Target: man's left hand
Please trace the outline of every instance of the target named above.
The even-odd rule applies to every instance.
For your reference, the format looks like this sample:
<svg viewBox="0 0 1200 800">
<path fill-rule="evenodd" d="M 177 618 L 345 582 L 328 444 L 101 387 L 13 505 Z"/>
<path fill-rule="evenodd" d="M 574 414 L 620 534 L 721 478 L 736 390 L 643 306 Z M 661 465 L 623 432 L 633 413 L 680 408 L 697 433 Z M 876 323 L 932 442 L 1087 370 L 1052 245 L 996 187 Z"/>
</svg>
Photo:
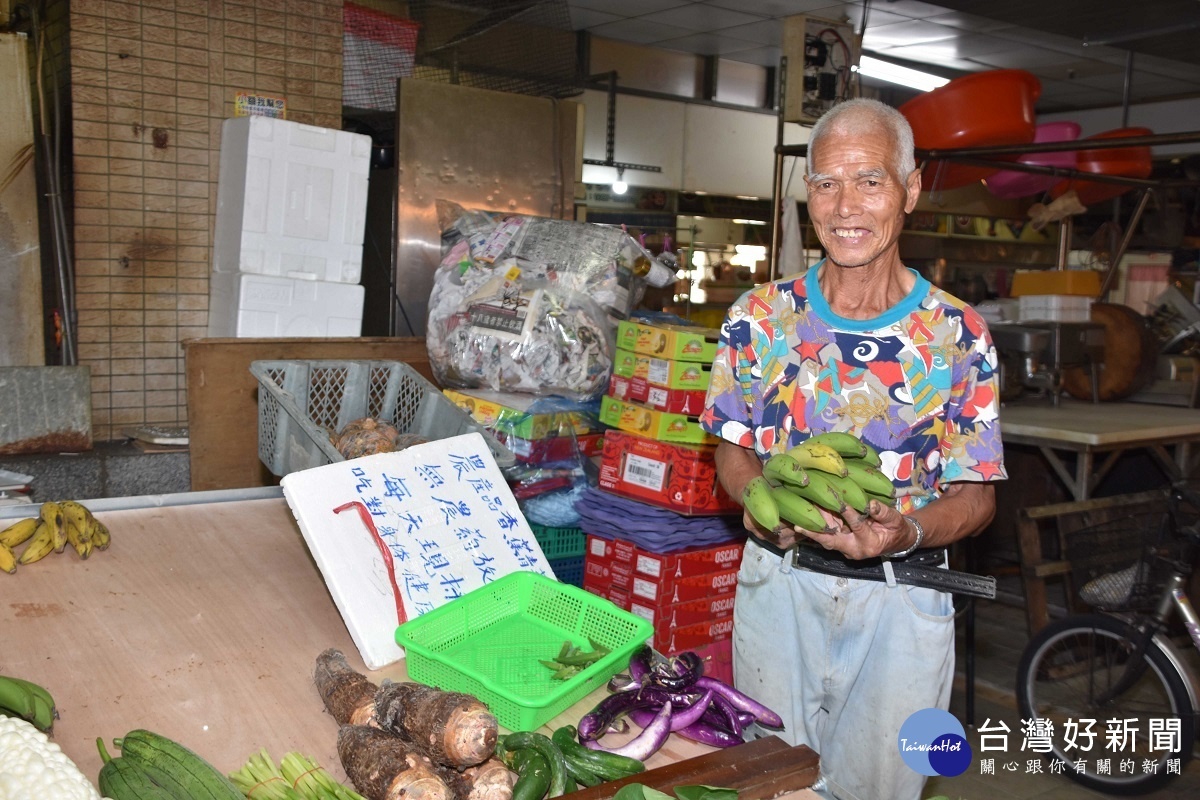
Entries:
<svg viewBox="0 0 1200 800">
<path fill-rule="evenodd" d="M 867 513 L 861 514 L 848 506 L 840 516 L 822 510 L 831 530 L 828 534 L 803 531 L 804 535 L 824 548 L 841 552 L 849 559 L 866 559 L 904 550 L 912 544 L 914 531 L 899 511 L 876 500 L 871 500 L 867 507 Z"/>
</svg>

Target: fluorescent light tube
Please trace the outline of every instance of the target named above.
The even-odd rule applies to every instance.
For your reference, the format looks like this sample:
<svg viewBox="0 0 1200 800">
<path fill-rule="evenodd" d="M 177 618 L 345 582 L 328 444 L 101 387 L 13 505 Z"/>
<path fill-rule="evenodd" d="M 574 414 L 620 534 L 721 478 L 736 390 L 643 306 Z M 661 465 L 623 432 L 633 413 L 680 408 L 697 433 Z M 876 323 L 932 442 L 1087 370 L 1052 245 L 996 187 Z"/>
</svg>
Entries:
<svg viewBox="0 0 1200 800">
<path fill-rule="evenodd" d="M 897 84 L 922 91 L 929 91 L 949 83 L 949 79 L 901 66 L 888 62 L 862 55 L 857 69 L 861 75 Z"/>
</svg>

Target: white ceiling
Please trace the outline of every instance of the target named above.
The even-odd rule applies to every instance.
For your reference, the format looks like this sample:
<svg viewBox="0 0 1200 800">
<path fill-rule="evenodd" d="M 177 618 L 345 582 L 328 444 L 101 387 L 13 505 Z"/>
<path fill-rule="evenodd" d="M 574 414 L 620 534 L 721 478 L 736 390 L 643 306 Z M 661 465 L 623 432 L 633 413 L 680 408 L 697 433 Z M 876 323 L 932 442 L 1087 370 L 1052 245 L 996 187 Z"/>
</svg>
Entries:
<svg viewBox="0 0 1200 800">
<path fill-rule="evenodd" d="M 604 38 L 766 66 L 778 66 L 781 55 L 782 18 L 799 14 L 851 22 L 858 31 L 866 13 L 863 52 L 949 77 L 997 68 L 1022 68 L 1034 73 L 1043 85 L 1037 108 L 1040 113 L 1118 106 L 1124 102 L 1128 54 L 1133 53 L 1129 97 L 1132 104 L 1200 96 L 1200 0 L 943 0 L 937 4 L 910 0 L 871 0 L 867 2 L 832 2 L 828 0 L 567 0 L 573 28 Z M 1200 129 L 1200 119 L 1183 128 Z"/>
</svg>

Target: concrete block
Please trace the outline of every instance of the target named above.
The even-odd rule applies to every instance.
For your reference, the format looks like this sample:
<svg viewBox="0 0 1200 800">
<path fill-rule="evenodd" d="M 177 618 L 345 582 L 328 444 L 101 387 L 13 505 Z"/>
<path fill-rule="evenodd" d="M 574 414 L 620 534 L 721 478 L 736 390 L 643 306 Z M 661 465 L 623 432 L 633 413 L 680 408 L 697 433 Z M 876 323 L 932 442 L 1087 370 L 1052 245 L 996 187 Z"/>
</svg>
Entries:
<svg viewBox="0 0 1200 800">
<path fill-rule="evenodd" d="M 48 452 L 78 452 L 92 449 L 92 427 L 90 397 L 90 368 L 85 366 L 68 367 L 39 366 L 35 367 L 0 367 L 0 455 Z"/>
</svg>

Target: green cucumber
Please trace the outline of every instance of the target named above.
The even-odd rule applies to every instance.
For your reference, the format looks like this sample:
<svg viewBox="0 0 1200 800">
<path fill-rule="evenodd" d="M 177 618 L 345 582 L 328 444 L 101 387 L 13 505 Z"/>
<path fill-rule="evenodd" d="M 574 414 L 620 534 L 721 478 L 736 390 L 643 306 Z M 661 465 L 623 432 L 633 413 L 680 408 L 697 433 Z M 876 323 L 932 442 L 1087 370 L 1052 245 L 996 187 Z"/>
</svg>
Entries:
<svg viewBox="0 0 1200 800">
<path fill-rule="evenodd" d="M 540 733 L 526 731 L 512 733 L 507 736 L 504 746 L 509 751 L 518 751 L 524 749 L 533 749 L 545 759 L 550 771 L 551 779 L 547 797 L 552 798 L 562 795 L 566 791 L 567 774 L 565 761 L 562 751 L 551 739 Z"/>
<path fill-rule="evenodd" d="M 97 743 L 103 762 L 97 781 L 101 796 L 115 800 L 177 800 L 176 796 L 155 780 L 157 769 L 146 769 L 130 760 L 121 757 L 112 758 L 105 749 L 102 739 L 98 738 Z"/>
<path fill-rule="evenodd" d="M 123 738 L 114 740 L 114 744 L 122 750 L 122 757 L 140 766 L 157 769 L 172 784 L 166 788 L 175 796 L 195 800 L 245 800 L 245 796 L 232 781 L 199 755 L 182 745 L 162 735 L 143 729 L 131 731 Z"/>
<path fill-rule="evenodd" d="M 573 762 L 589 770 L 603 781 L 615 780 L 645 771 L 645 765 L 639 760 L 618 754 L 590 749 L 578 743 L 576 736 L 576 727 L 568 725 L 562 727 L 555 731 L 552 738 L 553 742 L 559 746 L 568 762 Z"/>
<path fill-rule="evenodd" d="M 518 776 L 512 792 L 512 800 L 542 800 L 549 789 L 551 781 L 550 769 L 545 758 L 533 748 L 517 750 L 513 755 L 511 766 Z"/>
</svg>

